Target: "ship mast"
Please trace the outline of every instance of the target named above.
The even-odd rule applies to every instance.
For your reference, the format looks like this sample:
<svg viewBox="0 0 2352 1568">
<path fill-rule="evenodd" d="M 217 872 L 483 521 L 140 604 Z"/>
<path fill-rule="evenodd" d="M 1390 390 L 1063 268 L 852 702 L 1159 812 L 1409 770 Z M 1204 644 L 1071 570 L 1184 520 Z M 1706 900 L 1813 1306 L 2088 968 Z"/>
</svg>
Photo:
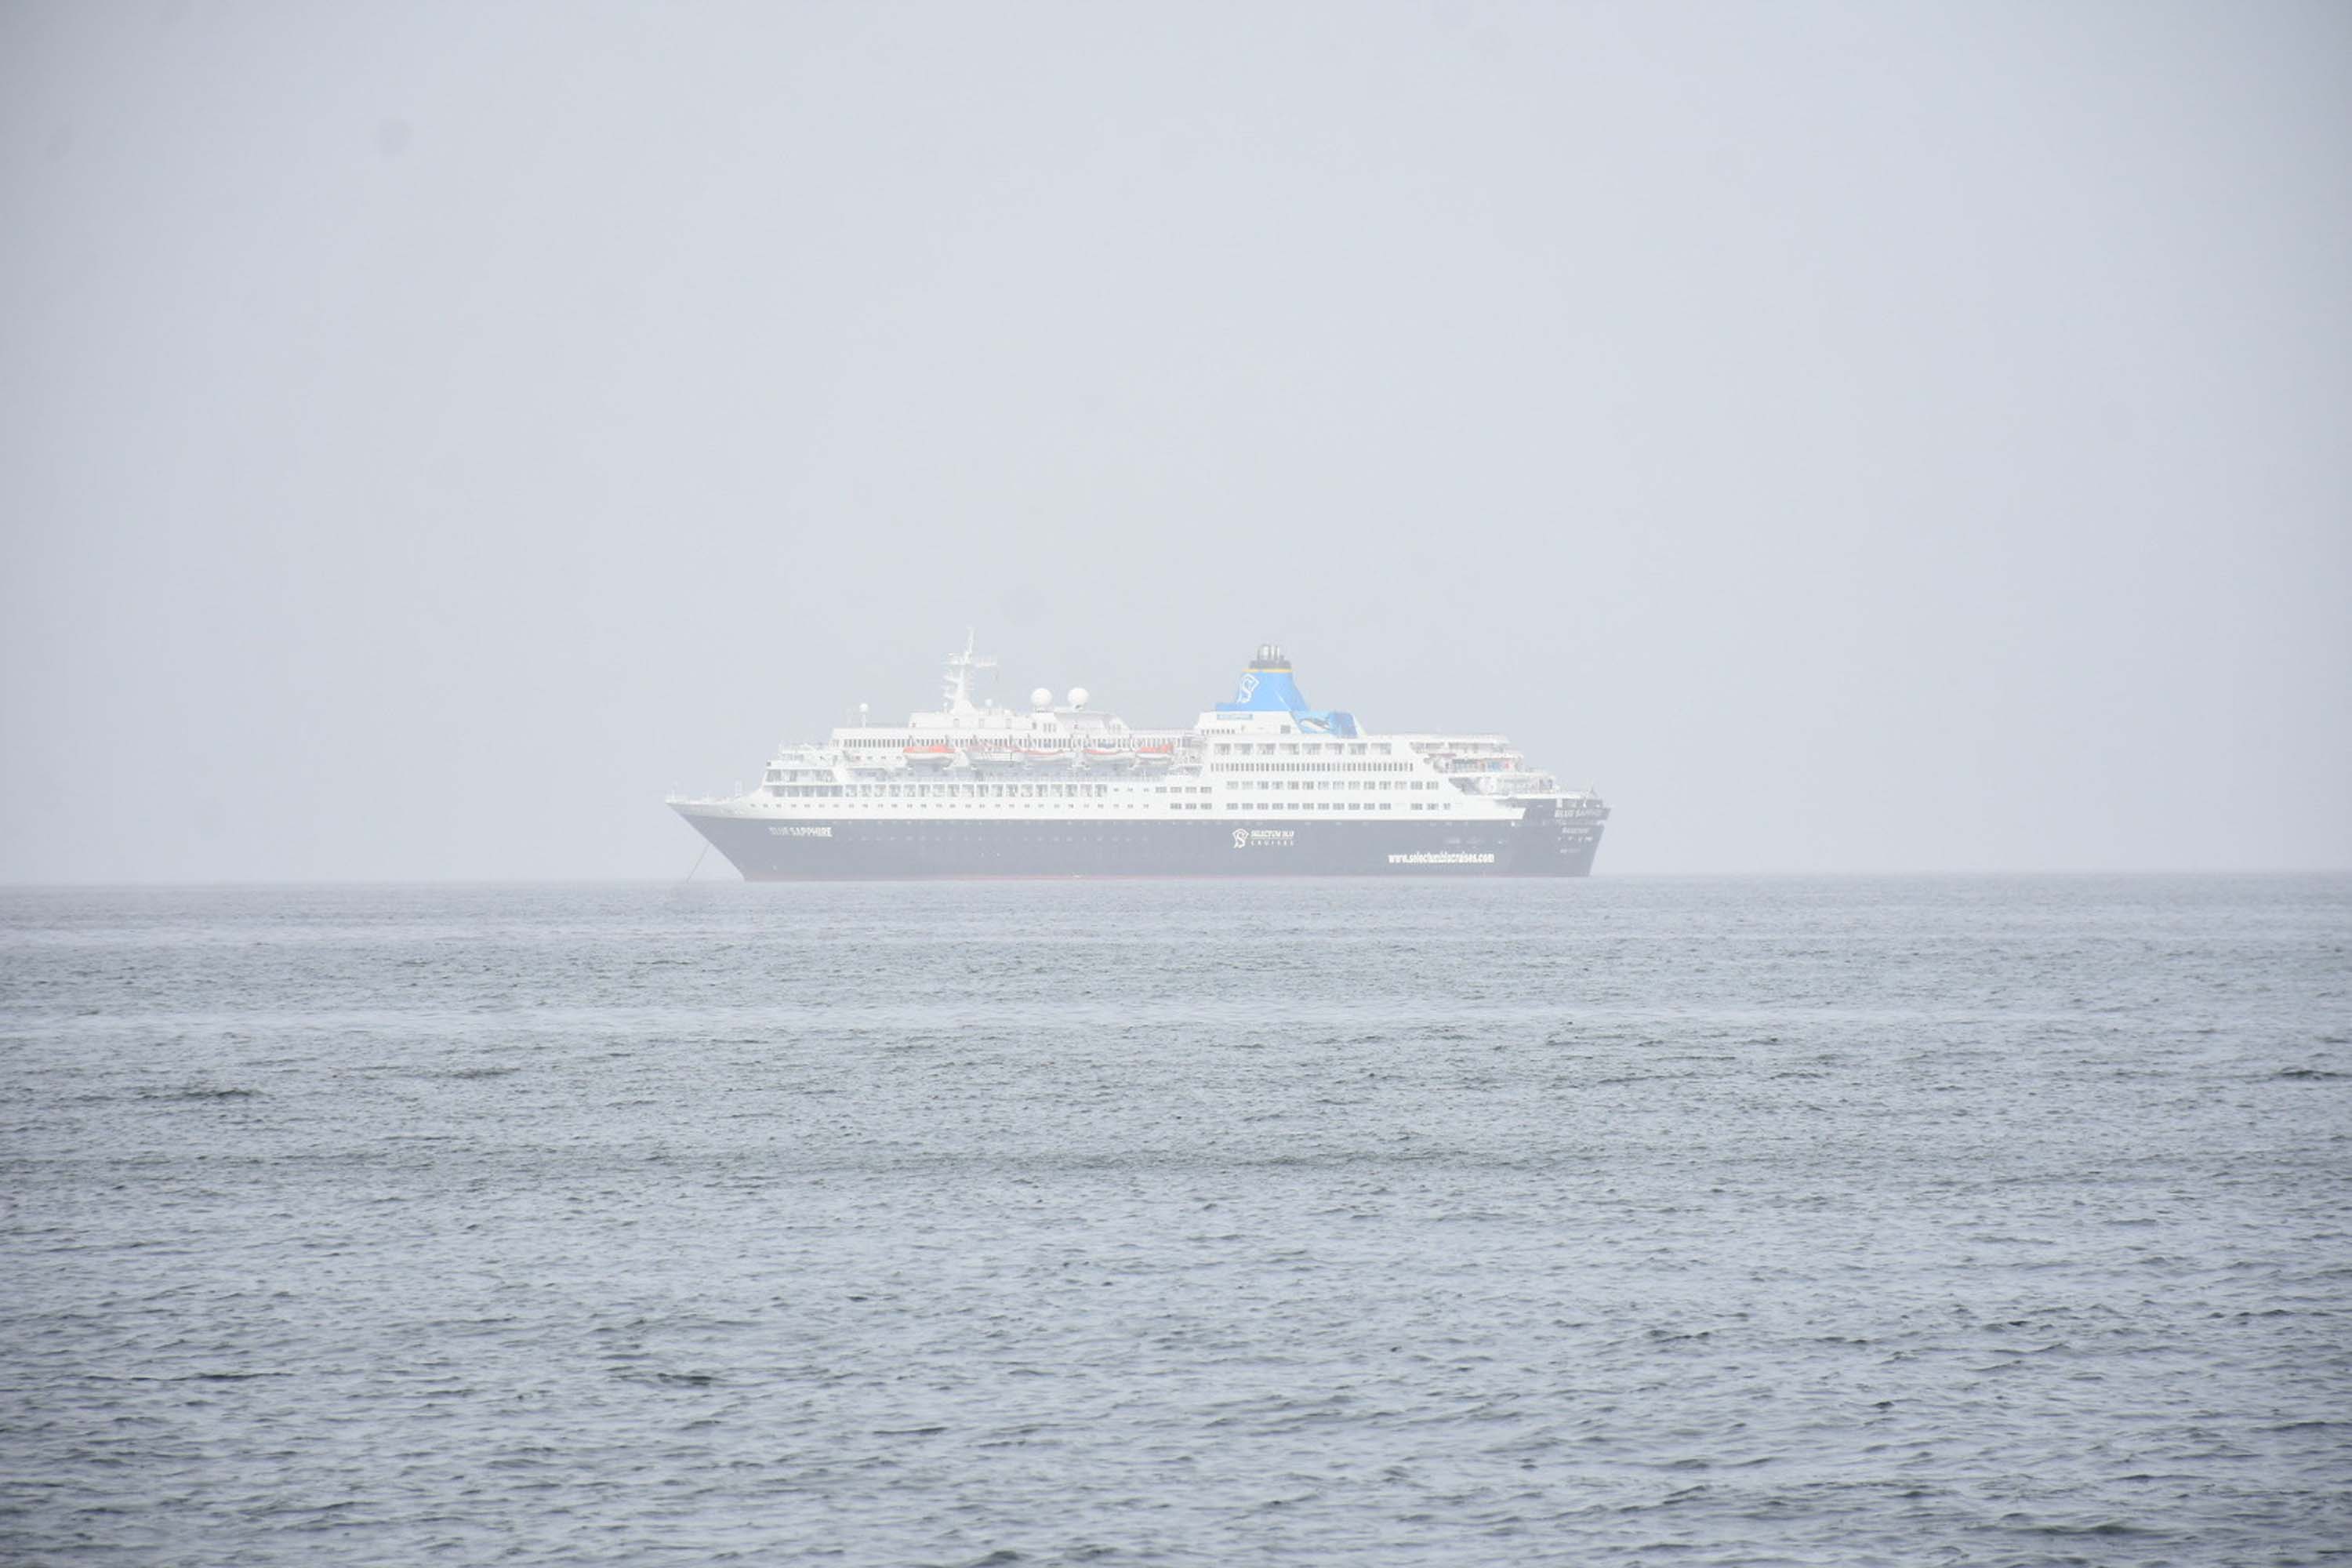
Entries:
<svg viewBox="0 0 2352 1568">
<path fill-rule="evenodd" d="M 966 646 L 963 649 L 950 656 L 946 664 L 944 699 L 947 712 L 951 716 L 961 718 L 975 716 L 978 710 L 971 700 L 971 677 L 974 671 L 995 668 L 996 661 L 993 657 L 976 656 L 973 631 L 968 627 Z"/>
</svg>

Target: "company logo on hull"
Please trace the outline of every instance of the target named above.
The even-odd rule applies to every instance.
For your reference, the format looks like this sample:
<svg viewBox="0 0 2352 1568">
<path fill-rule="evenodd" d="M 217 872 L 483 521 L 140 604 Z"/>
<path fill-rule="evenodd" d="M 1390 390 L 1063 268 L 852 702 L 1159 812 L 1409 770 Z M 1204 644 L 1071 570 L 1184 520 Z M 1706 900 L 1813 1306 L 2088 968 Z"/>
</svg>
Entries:
<svg viewBox="0 0 2352 1568">
<path fill-rule="evenodd" d="M 1295 830 L 1284 829 L 1254 829 L 1235 828 L 1231 835 L 1234 846 L 1237 850 L 1255 847 L 1288 847 L 1295 840 Z"/>
</svg>

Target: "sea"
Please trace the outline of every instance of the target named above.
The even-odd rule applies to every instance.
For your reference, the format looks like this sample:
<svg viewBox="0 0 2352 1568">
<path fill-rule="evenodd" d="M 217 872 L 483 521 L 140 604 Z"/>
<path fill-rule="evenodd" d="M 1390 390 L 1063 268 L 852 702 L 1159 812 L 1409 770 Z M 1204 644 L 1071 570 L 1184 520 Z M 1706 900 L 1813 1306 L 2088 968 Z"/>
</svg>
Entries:
<svg viewBox="0 0 2352 1568">
<path fill-rule="evenodd" d="M 2352 1562 L 2352 877 L 1634 879 L 1582 880 L 14 889 L 0 900 L 0 1561 L 77 1564 L 2321 1563 Z"/>
</svg>

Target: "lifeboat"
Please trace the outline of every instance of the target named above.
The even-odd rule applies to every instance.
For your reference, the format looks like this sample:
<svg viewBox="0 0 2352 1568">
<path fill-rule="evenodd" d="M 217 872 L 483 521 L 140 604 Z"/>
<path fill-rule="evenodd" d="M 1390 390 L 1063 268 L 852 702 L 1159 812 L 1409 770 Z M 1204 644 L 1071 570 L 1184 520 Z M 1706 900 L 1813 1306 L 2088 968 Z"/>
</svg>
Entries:
<svg viewBox="0 0 2352 1568">
<path fill-rule="evenodd" d="M 906 761 L 911 766 L 929 768 L 944 768 L 953 762 L 955 755 L 954 748 L 945 744 L 910 745 L 903 749 Z"/>
<path fill-rule="evenodd" d="M 1114 747 L 1091 746 L 1085 749 L 1084 755 L 1089 763 L 1108 763 L 1129 760 L 1130 754 L 1122 749 Z"/>
<path fill-rule="evenodd" d="M 1152 769 L 1166 768 L 1172 765 L 1174 759 L 1173 749 L 1171 745 L 1139 747 L 1133 756 L 1138 766 Z"/>
</svg>

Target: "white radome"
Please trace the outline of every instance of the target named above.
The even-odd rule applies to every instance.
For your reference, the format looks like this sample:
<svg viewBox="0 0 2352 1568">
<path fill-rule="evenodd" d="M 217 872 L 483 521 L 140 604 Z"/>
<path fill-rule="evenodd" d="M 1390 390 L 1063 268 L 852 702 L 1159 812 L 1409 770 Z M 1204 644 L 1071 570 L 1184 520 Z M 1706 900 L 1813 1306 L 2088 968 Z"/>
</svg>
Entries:
<svg viewBox="0 0 2352 1568">
<path fill-rule="evenodd" d="M 1031 695 L 1031 700 L 1034 707 L 1041 709 L 1049 708 L 1052 703 L 1052 693 L 1050 689 L 1041 687 L 1034 689 Z"/>
<path fill-rule="evenodd" d="M 1073 709 L 1083 709 L 1090 697 L 1087 689 L 1082 687 L 1074 687 L 1067 692 L 1067 703 Z"/>
</svg>

